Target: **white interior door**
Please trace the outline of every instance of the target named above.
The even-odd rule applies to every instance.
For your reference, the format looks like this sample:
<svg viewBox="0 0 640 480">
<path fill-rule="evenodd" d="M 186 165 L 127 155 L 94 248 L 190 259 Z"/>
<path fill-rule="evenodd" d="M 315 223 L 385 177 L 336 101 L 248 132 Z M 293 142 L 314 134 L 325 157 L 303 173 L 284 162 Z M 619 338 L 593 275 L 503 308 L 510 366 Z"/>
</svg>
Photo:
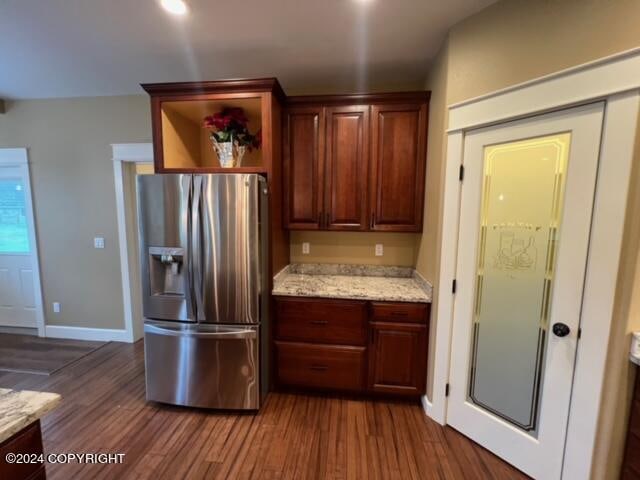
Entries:
<svg viewBox="0 0 640 480">
<path fill-rule="evenodd" d="M 0 326 L 36 328 L 40 326 L 39 317 L 41 313 L 41 298 L 35 237 L 28 168 L 28 164 L 6 164 L 0 162 Z"/>
<path fill-rule="evenodd" d="M 464 151 L 465 173 L 462 190 L 451 365 L 447 423 L 536 479 L 560 479 L 578 338 L 580 315 L 603 118 L 603 103 L 598 103 L 470 132 L 465 136 Z"/>
</svg>

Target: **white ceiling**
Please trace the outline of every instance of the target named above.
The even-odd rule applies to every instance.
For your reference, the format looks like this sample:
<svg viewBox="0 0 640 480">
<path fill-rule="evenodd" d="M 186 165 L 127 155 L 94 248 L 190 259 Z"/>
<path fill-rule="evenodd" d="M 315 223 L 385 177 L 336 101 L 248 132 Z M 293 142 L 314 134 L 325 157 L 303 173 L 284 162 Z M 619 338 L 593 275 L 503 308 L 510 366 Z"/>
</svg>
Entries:
<svg viewBox="0 0 640 480">
<path fill-rule="evenodd" d="M 329 93 L 422 88 L 429 61 L 437 51 L 449 27 L 496 0 L 189 0 L 190 12 L 186 17 L 171 16 L 158 6 L 157 0 L 0 0 L 0 98 L 38 98 L 129 94 L 142 93 L 139 83 L 272 76 L 278 77 L 287 93 Z"/>
</svg>

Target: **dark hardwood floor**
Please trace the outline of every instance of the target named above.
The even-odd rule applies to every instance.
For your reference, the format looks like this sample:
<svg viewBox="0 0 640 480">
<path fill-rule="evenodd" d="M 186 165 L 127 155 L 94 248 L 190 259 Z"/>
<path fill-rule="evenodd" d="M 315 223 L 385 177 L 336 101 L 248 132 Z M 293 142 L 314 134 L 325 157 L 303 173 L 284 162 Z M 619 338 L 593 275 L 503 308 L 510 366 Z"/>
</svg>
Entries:
<svg viewBox="0 0 640 480">
<path fill-rule="evenodd" d="M 454 430 L 442 427 L 426 418 L 420 405 L 400 402 L 362 400 L 350 398 L 272 393 L 258 415 L 245 414 L 237 415 L 179 408 L 144 402 L 143 344 L 110 343 L 48 377 L 22 373 L 0 372 L 0 387 L 54 391 L 64 396 L 61 405 L 42 420 L 45 453 L 96 452 L 126 453 L 125 462 L 119 465 L 47 464 L 49 479 L 126 478 L 180 479 L 184 478 L 329 479 L 521 479 L 525 476 Z"/>
</svg>

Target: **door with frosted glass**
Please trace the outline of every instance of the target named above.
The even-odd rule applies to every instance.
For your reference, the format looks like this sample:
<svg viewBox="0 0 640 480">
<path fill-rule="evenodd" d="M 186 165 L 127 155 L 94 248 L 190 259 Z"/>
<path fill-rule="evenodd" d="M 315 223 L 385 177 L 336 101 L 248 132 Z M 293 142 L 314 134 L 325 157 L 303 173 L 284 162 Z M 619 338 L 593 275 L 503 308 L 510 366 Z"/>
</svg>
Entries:
<svg viewBox="0 0 640 480">
<path fill-rule="evenodd" d="M 0 166 L 0 326 L 36 328 L 38 299 L 40 292 L 35 292 L 34 273 L 35 275 L 34 258 L 35 247 L 32 243 L 30 219 L 31 202 L 29 197 L 28 178 L 24 173 L 26 166 Z"/>
<path fill-rule="evenodd" d="M 577 345 L 603 114 L 603 104 L 599 103 L 469 132 L 465 138 L 464 162 L 465 174 L 462 189 L 457 274 L 457 291 L 455 300 L 449 399 L 447 421 L 452 426 L 534 478 L 549 479 L 560 478 Z"/>
</svg>

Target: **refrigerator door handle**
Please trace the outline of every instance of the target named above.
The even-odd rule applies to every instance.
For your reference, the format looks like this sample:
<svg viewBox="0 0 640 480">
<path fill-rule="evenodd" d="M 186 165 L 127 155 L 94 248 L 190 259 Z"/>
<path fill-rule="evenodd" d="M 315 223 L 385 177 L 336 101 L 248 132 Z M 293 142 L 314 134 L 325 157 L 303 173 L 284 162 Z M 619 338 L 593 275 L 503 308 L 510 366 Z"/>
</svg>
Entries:
<svg viewBox="0 0 640 480">
<path fill-rule="evenodd" d="M 256 329 L 233 329 L 218 331 L 199 331 L 192 329 L 180 329 L 164 328 L 160 326 L 151 324 L 145 324 L 144 328 L 145 332 L 159 335 L 185 337 L 216 339 L 257 339 L 257 333 Z"/>
<path fill-rule="evenodd" d="M 205 321 L 203 298 L 203 285 L 204 287 L 201 247 L 202 249 L 201 228 L 202 219 L 201 210 L 202 186 L 202 177 L 198 175 L 194 175 L 193 180 L 194 188 L 191 219 L 192 244 L 192 249 L 194 288 L 196 303 L 196 321 Z"/>
<path fill-rule="evenodd" d="M 193 277 L 191 242 L 191 222 L 189 204 L 191 197 L 192 175 L 185 175 L 181 177 L 182 197 L 182 204 L 183 206 L 181 222 L 183 225 L 183 232 L 186 232 L 185 253 L 187 273 L 185 280 L 186 303 L 187 313 L 187 317 L 191 320 L 195 321 L 195 305 L 194 298 L 192 293 Z"/>
</svg>

